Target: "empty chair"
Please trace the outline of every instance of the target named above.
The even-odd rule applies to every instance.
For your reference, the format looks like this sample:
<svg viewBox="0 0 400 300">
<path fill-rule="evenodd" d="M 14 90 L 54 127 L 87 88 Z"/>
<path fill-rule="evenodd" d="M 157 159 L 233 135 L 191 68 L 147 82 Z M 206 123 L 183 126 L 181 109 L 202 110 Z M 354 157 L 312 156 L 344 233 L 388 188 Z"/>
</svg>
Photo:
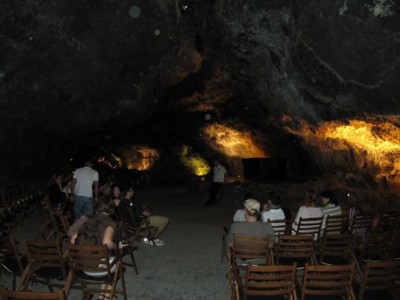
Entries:
<svg viewBox="0 0 400 300">
<path fill-rule="evenodd" d="M 108 294 L 109 299 L 113 299 L 115 293 L 119 293 L 122 294 L 125 300 L 127 299 L 124 276 L 124 273 L 121 262 L 115 257 L 109 256 L 108 248 L 104 245 L 99 246 L 77 245 L 73 245 L 69 243 L 67 247 L 68 261 L 70 269 L 65 285 L 65 291 L 67 298 L 71 287 L 82 289 L 84 294 L 99 293 Z M 120 289 L 117 289 L 118 281 L 120 284 Z"/>
<path fill-rule="evenodd" d="M 67 271 L 67 267 L 62 253 L 61 244 L 59 240 L 51 241 L 31 241 L 27 240 L 25 243 L 28 261 L 28 262 L 20 281 L 16 289 L 18 291 L 27 289 L 28 285 L 31 281 L 40 282 L 48 285 L 50 291 L 52 291 L 52 286 L 64 286 L 64 280 L 66 279 Z M 59 282 L 61 279 L 62 283 Z"/>
<path fill-rule="evenodd" d="M 303 267 L 307 263 L 312 264 L 316 263 L 315 251 L 314 246 L 314 238 L 310 235 L 278 235 L 278 241 L 274 248 L 275 252 L 275 264 L 280 265 L 291 265 L 296 262 L 298 268 Z"/>
<path fill-rule="evenodd" d="M 387 211 L 389 212 L 384 212 L 379 219 L 379 221 L 377 226 L 377 230 L 378 232 L 382 232 L 391 231 L 392 232 L 399 228 L 400 224 L 400 211 Z"/>
<path fill-rule="evenodd" d="M 46 300 L 63 300 L 65 299 L 64 292 L 63 290 L 59 290 L 55 292 L 48 292 L 26 291 L 10 291 L 6 288 L 2 288 L 1 291 L 1 299 L 4 300 L 35 300 L 39 299 Z"/>
<path fill-rule="evenodd" d="M 362 300 L 367 292 L 378 292 L 375 296 L 381 299 L 387 299 L 387 295 L 385 296 L 386 293 L 391 296 L 397 296 L 400 291 L 400 261 L 386 261 L 376 262 L 368 261 L 362 270 L 356 273 L 355 280 L 356 284 L 359 289 L 357 299 Z"/>
<path fill-rule="evenodd" d="M 354 271 L 354 264 L 348 265 L 329 266 L 325 265 L 311 266 L 306 264 L 304 272 L 301 296 L 302 300 L 306 299 L 307 295 L 319 296 L 321 298 L 335 295 L 345 297 L 345 299 L 355 300 L 355 296 L 352 288 L 352 284 Z"/>
<path fill-rule="evenodd" d="M 296 226 L 291 230 L 297 235 L 304 235 L 309 234 L 313 236 L 314 240 L 318 241 L 319 239 L 324 217 L 306 218 L 304 218 L 300 217 L 297 226 Z"/>
<path fill-rule="evenodd" d="M 322 241 L 320 251 L 319 258 L 319 262 L 323 264 L 343 265 L 357 262 L 354 254 L 355 244 L 355 236 L 351 234 L 325 234 Z"/>
<path fill-rule="evenodd" d="M 333 215 L 335 216 L 328 215 L 326 218 L 325 227 L 323 231 L 323 234 L 343 234 L 348 232 L 348 217 L 345 213 L 340 215 Z"/>
<path fill-rule="evenodd" d="M 392 232 L 369 232 L 365 236 L 357 250 L 359 251 L 359 258 L 364 261 L 371 260 L 388 260 L 393 252 L 393 240 L 395 236 Z"/>
<path fill-rule="evenodd" d="M 241 279 L 235 278 L 234 283 L 238 288 L 237 295 L 242 295 L 242 299 L 246 300 L 250 296 L 285 296 L 285 298 L 293 300 L 297 299 L 295 288 L 295 284 L 296 264 L 286 266 L 257 266 L 249 265 L 248 264 L 244 283 Z"/>
</svg>

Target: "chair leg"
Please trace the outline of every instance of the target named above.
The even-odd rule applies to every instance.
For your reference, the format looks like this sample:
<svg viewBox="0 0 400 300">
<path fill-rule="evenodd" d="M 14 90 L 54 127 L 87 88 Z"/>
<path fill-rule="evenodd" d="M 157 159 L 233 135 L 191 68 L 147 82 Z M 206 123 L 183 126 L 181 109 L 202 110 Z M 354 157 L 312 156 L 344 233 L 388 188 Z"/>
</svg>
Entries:
<svg viewBox="0 0 400 300">
<path fill-rule="evenodd" d="M 138 269 L 135 259 L 133 252 L 131 252 L 130 255 L 132 261 L 132 265 L 135 271 L 136 275 L 139 275 Z"/>
</svg>

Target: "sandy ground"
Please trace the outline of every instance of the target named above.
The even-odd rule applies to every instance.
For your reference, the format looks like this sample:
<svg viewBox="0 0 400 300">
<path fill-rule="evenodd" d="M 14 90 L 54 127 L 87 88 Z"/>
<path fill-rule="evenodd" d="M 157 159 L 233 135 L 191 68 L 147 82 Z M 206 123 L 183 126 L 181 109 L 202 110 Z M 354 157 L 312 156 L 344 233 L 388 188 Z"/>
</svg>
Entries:
<svg viewBox="0 0 400 300">
<path fill-rule="evenodd" d="M 139 249 L 134 253 L 139 269 L 139 275 L 135 274 L 133 268 L 127 267 L 125 274 L 125 279 L 127 287 L 128 299 L 183 299 L 229 299 L 228 281 L 226 280 L 227 264 L 225 260 L 221 263 L 222 226 L 230 223 L 236 206 L 240 202 L 235 194 L 234 189 L 229 189 L 222 193 L 217 204 L 210 207 L 202 207 L 202 203 L 206 200 L 207 194 L 203 191 L 185 187 L 179 188 L 154 187 L 150 186 L 137 191 L 137 199 L 151 207 L 154 214 L 169 216 L 170 224 L 161 237 L 166 244 L 160 248 L 141 243 L 137 244 Z M 43 213 L 35 213 L 24 221 L 17 229 L 17 238 L 20 240 L 33 238 L 44 223 L 45 218 Z M 1 276 L 1 283 L 11 289 L 11 277 Z M 81 299 L 81 292 L 77 290 L 72 290 L 68 299 Z M 45 290 L 46 286 L 31 286 L 32 290 Z M 122 300 L 122 295 L 117 298 Z"/>
</svg>

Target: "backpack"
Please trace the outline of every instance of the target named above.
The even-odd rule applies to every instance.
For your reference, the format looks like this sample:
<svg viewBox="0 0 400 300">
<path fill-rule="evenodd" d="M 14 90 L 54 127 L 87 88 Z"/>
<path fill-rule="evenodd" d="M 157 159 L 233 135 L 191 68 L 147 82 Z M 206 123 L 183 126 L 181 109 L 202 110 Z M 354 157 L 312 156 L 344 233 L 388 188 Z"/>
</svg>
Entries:
<svg viewBox="0 0 400 300">
<path fill-rule="evenodd" d="M 80 226 L 77 237 L 75 241 L 76 246 L 77 245 L 100 245 L 102 244 L 102 240 L 104 228 L 103 223 L 98 220 L 94 218 L 89 218 L 85 223 Z"/>
</svg>

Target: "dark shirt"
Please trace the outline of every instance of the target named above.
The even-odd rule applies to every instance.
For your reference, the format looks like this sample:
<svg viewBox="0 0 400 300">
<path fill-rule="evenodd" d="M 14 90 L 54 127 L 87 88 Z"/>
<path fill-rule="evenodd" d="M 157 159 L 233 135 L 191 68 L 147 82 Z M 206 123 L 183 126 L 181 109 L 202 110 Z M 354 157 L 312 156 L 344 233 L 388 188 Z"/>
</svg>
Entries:
<svg viewBox="0 0 400 300">
<path fill-rule="evenodd" d="M 53 205 L 61 204 L 65 204 L 67 199 L 66 194 L 62 191 L 60 186 L 58 184 L 54 183 L 48 187 L 48 192 L 50 203 Z"/>
</svg>

